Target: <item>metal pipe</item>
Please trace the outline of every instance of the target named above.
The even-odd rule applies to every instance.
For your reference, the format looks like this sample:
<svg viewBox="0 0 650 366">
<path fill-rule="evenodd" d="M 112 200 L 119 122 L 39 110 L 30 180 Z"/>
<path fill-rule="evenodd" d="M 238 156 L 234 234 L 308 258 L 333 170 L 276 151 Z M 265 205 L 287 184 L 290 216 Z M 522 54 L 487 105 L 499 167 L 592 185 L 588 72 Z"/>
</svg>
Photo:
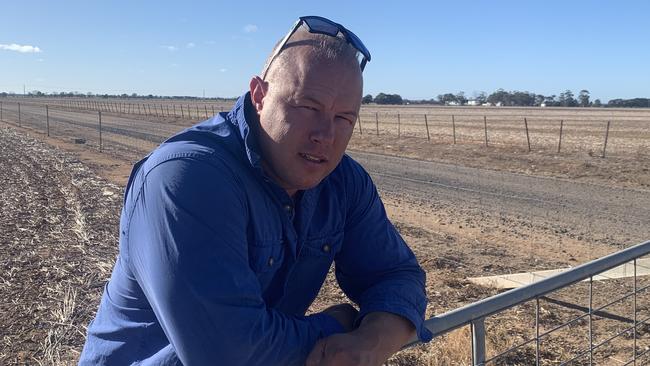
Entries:
<svg viewBox="0 0 650 366">
<path fill-rule="evenodd" d="M 424 326 L 432 332 L 434 337 L 444 334 L 478 319 L 484 318 L 535 298 L 580 281 L 637 258 L 650 253 L 650 240 L 595 260 L 558 274 L 523 287 L 513 289 L 434 317 L 425 321 Z M 417 339 L 412 339 L 407 346 L 417 343 Z"/>
<path fill-rule="evenodd" d="M 473 365 L 484 365 L 486 356 L 485 347 L 485 330 L 484 319 L 483 318 L 475 320 L 471 322 L 472 330 L 472 339 Z"/>
</svg>

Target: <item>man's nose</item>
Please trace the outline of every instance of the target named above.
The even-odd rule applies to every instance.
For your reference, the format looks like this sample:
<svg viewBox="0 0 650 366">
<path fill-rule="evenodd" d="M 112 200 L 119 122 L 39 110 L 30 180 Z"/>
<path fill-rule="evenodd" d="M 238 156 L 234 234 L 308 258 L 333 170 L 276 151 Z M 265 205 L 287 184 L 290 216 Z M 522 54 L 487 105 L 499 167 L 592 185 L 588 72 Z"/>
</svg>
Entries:
<svg viewBox="0 0 650 366">
<path fill-rule="evenodd" d="M 321 144 L 328 145 L 333 144 L 335 137 L 335 125 L 333 117 L 323 117 L 316 122 L 313 126 L 310 137 L 313 142 Z"/>
</svg>

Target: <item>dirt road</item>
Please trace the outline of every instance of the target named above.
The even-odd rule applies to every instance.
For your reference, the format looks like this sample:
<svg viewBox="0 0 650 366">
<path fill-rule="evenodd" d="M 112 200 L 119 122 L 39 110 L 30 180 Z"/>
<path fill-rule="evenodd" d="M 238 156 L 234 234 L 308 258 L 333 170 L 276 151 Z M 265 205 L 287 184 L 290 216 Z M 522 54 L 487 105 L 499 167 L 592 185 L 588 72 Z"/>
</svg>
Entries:
<svg viewBox="0 0 650 366">
<path fill-rule="evenodd" d="M 561 179 L 533 176 L 390 156 L 355 151 L 350 154 L 370 172 L 379 188 L 389 196 L 402 195 L 423 202 L 428 202 L 437 207 L 458 212 L 460 217 L 512 217 L 574 237 L 581 237 L 617 246 L 627 246 L 650 238 L 650 192 L 643 190 L 624 189 L 584 183 L 579 183 Z"/>
</svg>

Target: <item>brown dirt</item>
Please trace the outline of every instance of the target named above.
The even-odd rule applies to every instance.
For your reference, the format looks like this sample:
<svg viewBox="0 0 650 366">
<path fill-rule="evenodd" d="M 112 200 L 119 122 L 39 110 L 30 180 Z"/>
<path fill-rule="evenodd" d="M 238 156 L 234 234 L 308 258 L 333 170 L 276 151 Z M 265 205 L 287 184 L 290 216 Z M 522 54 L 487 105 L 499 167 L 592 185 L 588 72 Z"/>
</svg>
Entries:
<svg viewBox="0 0 650 366">
<path fill-rule="evenodd" d="M 116 150 L 101 153 L 91 146 L 76 144 L 69 138 L 47 138 L 36 125 L 15 132 L 15 123 L 0 122 L 0 170 L 3 183 L 2 200 L 2 220 L 3 240 L 1 265 L 5 273 L 1 279 L 0 296 L 3 300 L 0 319 L 2 342 L 0 364 L 72 364 L 78 356 L 87 324 L 95 312 L 103 283 L 108 279 L 117 248 L 117 228 L 122 186 L 126 183 L 134 158 L 130 152 L 127 158 Z M 466 276 L 554 268 L 577 264 L 613 251 L 611 246 L 551 232 L 537 225 L 523 226 L 518 221 L 507 221 L 501 226 L 473 217 L 457 217 L 454 211 L 441 211 L 434 204 L 419 201 L 398 194 L 383 197 L 388 213 L 398 229 L 414 250 L 427 274 L 427 292 L 431 303 L 426 316 L 432 316 L 496 293 L 494 289 L 474 285 L 466 281 Z M 602 160 L 597 153 L 577 150 L 556 154 L 547 148 L 534 149 L 531 153 L 520 147 L 497 145 L 486 148 L 479 143 L 446 144 L 429 142 L 423 137 L 364 136 L 354 135 L 350 149 L 439 161 L 468 166 L 516 172 L 612 186 L 646 190 L 650 188 L 649 155 L 642 148 L 631 154 L 619 154 Z M 429 344 L 401 352 L 388 363 L 394 365 L 444 365 L 469 364 L 469 332 L 464 328 Z M 495 323 L 489 347 L 502 350 L 529 330 L 531 307 L 528 303 L 507 314 L 507 321 Z M 577 351 L 581 343 L 567 337 L 552 342 L 541 355 L 550 362 Z M 311 311 L 346 300 L 331 275 Z M 534 358 L 534 348 L 525 347 L 501 363 L 510 365 L 529 364 Z M 556 305 L 543 305 L 546 325 L 554 324 L 570 315 Z M 615 349 L 603 347 L 599 354 L 604 364 L 611 364 L 611 357 L 620 357 L 621 346 Z M 575 293 L 585 293 L 582 288 L 569 295 L 559 294 L 575 301 Z"/>
</svg>

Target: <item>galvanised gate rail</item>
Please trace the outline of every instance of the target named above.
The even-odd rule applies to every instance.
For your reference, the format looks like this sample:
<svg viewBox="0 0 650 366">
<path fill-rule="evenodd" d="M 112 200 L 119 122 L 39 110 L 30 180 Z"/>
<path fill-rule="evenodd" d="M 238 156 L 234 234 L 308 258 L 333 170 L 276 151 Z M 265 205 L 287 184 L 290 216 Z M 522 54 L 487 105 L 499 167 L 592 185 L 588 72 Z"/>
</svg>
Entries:
<svg viewBox="0 0 650 366">
<path fill-rule="evenodd" d="M 637 259 L 650 253 L 650 241 L 647 241 L 576 267 L 556 275 L 525 286 L 513 289 L 426 320 L 425 326 L 437 337 L 464 326 L 470 326 L 472 337 L 472 365 L 484 365 L 495 361 L 507 354 L 535 342 L 536 365 L 540 365 L 540 343 L 543 338 L 553 332 L 587 318 L 589 322 L 589 347 L 571 359 L 564 361 L 561 365 L 569 364 L 581 358 L 589 356 L 589 364 L 593 364 L 593 354 L 596 349 L 627 333 L 632 332 L 634 345 L 632 358 L 621 365 L 637 364 L 637 359 L 650 351 L 649 349 L 637 353 L 638 326 L 647 324 L 650 317 L 637 320 L 637 295 L 650 287 L 650 286 L 637 287 Z M 488 358 L 486 354 L 485 338 L 486 332 L 484 322 L 486 318 L 531 300 L 535 300 L 535 337 L 520 343 Z M 589 305 L 584 314 L 540 334 L 540 299 L 545 295 L 584 280 L 589 280 Z M 634 290 L 615 299 L 610 297 L 611 301 L 597 308 L 593 308 L 593 277 L 603 272 L 629 262 L 633 262 Z M 632 325 L 599 343 L 593 344 L 592 316 L 601 313 L 604 308 L 633 296 L 634 315 Z M 418 343 L 414 341 L 405 347 Z"/>
</svg>

